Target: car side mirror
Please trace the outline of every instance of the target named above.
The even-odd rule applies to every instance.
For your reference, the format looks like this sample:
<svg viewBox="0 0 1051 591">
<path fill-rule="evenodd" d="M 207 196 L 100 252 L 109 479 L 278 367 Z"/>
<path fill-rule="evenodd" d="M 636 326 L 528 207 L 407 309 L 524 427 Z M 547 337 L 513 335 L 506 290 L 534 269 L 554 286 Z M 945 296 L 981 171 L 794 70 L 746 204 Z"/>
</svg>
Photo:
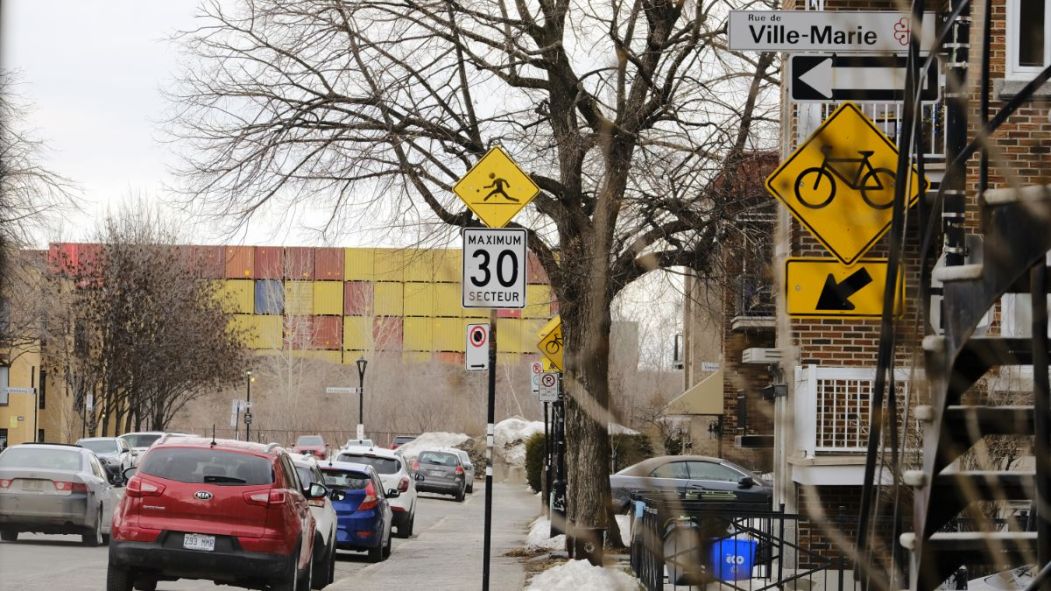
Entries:
<svg viewBox="0 0 1051 591">
<path fill-rule="evenodd" d="M 750 476 L 743 476 L 738 482 L 740 488 L 750 488 L 756 485 L 756 481 Z"/>
<path fill-rule="evenodd" d="M 414 480 L 420 482 L 424 481 L 424 475 L 420 472 L 416 472 L 414 476 Z"/>
<path fill-rule="evenodd" d="M 122 474 L 123 479 L 125 482 L 131 479 L 132 476 L 137 473 L 138 467 L 133 466 L 124 470 Z"/>
<path fill-rule="evenodd" d="M 317 499 L 324 498 L 329 492 L 326 486 L 317 482 L 312 482 L 306 492 L 307 499 Z"/>
<path fill-rule="evenodd" d="M 108 472 L 107 473 L 109 484 L 115 487 L 120 487 L 125 485 L 126 481 L 123 474 L 118 471 Z"/>
<path fill-rule="evenodd" d="M 400 493 L 398 489 L 392 488 L 393 489 L 389 489 L 386 493 L 386 497 L 389 499 L 396 498 L 400 496 Z"/>
<path fill-rule="evenodd" d="M 346 496 L 346 492 L 339 490 L 332 490 L 330 494 L 331 500 L 336 501 L 342 501 Z"/>
</svg>

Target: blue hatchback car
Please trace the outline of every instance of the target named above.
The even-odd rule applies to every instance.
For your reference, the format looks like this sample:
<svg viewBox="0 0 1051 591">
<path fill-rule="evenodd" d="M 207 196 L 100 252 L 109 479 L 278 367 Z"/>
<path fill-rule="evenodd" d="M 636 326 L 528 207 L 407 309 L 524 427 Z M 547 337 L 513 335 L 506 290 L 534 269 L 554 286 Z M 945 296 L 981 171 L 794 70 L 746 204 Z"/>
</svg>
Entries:
<svg viewBox="0 0 1051 591">
<path fill-rule="evenodd" d="M 320 467 L 324 475 L 326 486 L 335 492 L 332 503 L 337 515 L 337 548 L 343 550 L 368 551 L 369 562 L 381 562 L 391 554 L 393 514 L 388 499 L 398 496 L 398 490 L 384 491 L 380 477 L 371 466 L 349 462 L 331 461 L 321 463 Z"/>
</svg>

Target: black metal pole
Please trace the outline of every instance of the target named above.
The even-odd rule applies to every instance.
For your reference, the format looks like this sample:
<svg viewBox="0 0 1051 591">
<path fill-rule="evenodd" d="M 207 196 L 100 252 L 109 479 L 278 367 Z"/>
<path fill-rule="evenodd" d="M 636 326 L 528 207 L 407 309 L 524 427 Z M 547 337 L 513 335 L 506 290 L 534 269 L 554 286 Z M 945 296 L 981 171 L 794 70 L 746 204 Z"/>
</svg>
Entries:
<svg viewBox="0 0 1051 591">
<path fill-rule="evenodd" d="M 1042 258 L 1030 271 L 1030 289 L 1032 301 L 1032 332 L 1034 420 L 1034 453 L 1036 460 L 1036 479 L 1037 493 L 1036 512 L 1037 546 L 1037 564 L 1043 566 L 1051 562 L 1051 517 L 1047 504 L 1051 498 L 1051 442 L 1048 438 L 1051 431 L 1051 406 L 1048 368 L 1049 364 L 1048 341 L 1048 315 L 1046 302 L 1047 266 Z"/>
<path fill-rule="evenodd" d="M 942 221 L 944 237 L 943 248 L 946 266 L 962 265 L 965 260 L 964 224 L 966 192 L 964 188 L 966 173 L 966 163 L 956 158 L 967 144 L 967 96 L 968 90 L 965 86 L 968 67 L 970 28 L 970 8 L 966 7 L 952 25 L 953 29 L 952 40 L 944 46 L 949 49 L 946 70 L 945 110 L 946 124 L 946 138 L 945 157 L 949 165 L 945 172 L 942 191 L 943 197 Z M 964 0 L 951 0 L 950 9 L 954 11 L 962 4 L 970 4 Z"/>
<path fill-rule="evenodd" d="M 361 430 L 356 434 L 358 438 L 363 438 L 364 434 L 363 425 L 363 409 L 364 389 L 363 382 L 364 372 L 359 370 L 359 411 L 358 424 Z"/>
<path fill-rule="evenodd" d="M 488 397 L 486 443 L 485 496 L 484 525 L 482 591 L 489 591 L 493 493 L 493 465 L 492 461 L 495 430 L 494 426 L 495 413 L 496 373 L 497 347 L 497 316 L 496 309 L 491 309 L 490 314 L 488 363 Z"/>
<path fill-rule="evenodd" d="M 545 448 L 542 485 L 544 513 L 549 514 L 548 510 L 550 503 L 550 477 L 551 455 L 551 445 L 549 423 L 549 402 L 543 402 L 544 428 L 544 442 Z"/>
<path fill-rule="evenodd" d="M 38 420 L 39 412 L 39 389 L 36 383 L 36 368 L 34 365 L 31 369 L 31 387 L 33 391 L 34 411 L 33 422 L 34 426 L 33 437 L 33 442 L 41 442 L 39 436 L 39 424 Z"/>
<path fill-rule="evenodd" d="M 251 372 L 248 372 L 246 376 L 247 382 L 246 405 L 245 416 L 246 434 L 245 441 L 250 441 L 250 427 L 252 418 L 250 402 L 251 402 L 251 383 L 252 381 Z"/>
</svg>

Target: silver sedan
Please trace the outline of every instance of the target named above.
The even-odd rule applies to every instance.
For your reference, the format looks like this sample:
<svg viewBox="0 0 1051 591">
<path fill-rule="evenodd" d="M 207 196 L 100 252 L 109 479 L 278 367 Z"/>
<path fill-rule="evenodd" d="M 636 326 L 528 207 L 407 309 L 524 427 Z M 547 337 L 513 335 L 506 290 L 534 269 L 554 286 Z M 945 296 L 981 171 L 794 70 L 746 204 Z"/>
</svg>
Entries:
<svg viewBox="0 0 1051 591">
<path fill-rule="evenodd" d="M 122 482 L 122 475 L 109 476 L 94 453 L 84 447 L 56 444 L 24 444 L 8 448 L 0 454 L 0 537 L 5 541 L 16 541 L 20 532 L 35 532 L 53 534 L 79 534 L 84 545 L 97 546 L 106 542 L 109 536 L 113 510 L 118 499 L 114 489 L 114 484 Z"/>
</svg>

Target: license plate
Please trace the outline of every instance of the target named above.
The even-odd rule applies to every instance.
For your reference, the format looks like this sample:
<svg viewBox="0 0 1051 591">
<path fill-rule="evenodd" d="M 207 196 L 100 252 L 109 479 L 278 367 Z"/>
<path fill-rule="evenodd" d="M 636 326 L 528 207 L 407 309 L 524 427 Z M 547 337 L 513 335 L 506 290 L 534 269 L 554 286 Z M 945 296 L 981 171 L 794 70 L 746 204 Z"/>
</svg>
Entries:
<svg viewBox="0 0 1051 591">
<path fill-rule="evenodd" d="M 215 545 L 215 536 L 196 534 L 185 534 L 183 544 L 184 548 L 193 550 L 208 551 L 214 551 Z"/>
<path fill-rule="evenodd" d="M 39 480 L 22 480 L 22 490 L 32 492 L 43 492 L 43 481 Z"/>
<path fill-rule="evenodd" d="M 429 473 L 433 476 L 441 476 L 443 475 L 443 471 L 441 470 L 430 470 Z"/>
</svg>

